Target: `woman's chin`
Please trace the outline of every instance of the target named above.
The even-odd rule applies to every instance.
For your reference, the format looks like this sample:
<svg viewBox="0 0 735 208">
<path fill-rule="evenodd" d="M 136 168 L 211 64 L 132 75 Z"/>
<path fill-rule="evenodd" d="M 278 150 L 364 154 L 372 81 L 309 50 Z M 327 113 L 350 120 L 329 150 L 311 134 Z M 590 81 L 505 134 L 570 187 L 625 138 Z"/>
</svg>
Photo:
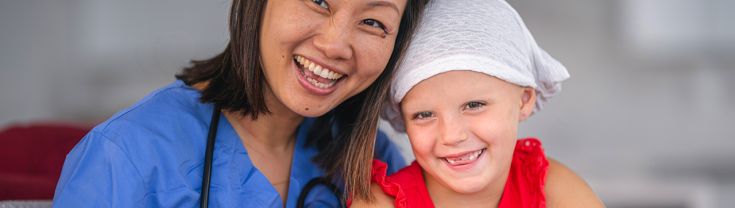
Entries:
<svg viewBox="0 0 735 208">
<path fill-rule="evenodd" d="M 330 111 L 332 109 L 331 105 L 328 105 L 324 103 L 320 103 L 308 104 L 311 103 L 307 101 L 305 102 L 300 102 L 292 103 L 291 105 L 287 105 L 288 108 L 295 113 L 304 117 L 318 117 L 323 115 Z"/>
<path fill-rule="evenodd" d="M 299 110 L 294 111 L 295 113 L 304 117 L 318 117 L 323 115 L 326 114 L 326 111 L 318 110 L 313 110 L 311 109 L 307 110 L 299 108 L 301 109 Z"/>
</svg>

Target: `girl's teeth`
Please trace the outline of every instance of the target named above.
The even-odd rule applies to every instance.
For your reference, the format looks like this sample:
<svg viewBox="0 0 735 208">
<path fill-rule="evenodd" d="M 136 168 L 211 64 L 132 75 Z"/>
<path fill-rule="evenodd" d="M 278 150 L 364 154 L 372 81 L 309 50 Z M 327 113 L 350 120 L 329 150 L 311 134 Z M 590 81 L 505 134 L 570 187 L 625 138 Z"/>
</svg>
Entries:
<svg viewBox="0 0 735 208">
<path fill-rule="evenodd" d="M 452 165 L 454 165 L 460 162 L 467 161 L 473 161 L 478 158 L 478 157 L 482 152 L 484 150 L 479 150 L 472 153 L 467 154 L 461 157 L 451 158 L 445 158 L 446 161 Z"/>
</svg>

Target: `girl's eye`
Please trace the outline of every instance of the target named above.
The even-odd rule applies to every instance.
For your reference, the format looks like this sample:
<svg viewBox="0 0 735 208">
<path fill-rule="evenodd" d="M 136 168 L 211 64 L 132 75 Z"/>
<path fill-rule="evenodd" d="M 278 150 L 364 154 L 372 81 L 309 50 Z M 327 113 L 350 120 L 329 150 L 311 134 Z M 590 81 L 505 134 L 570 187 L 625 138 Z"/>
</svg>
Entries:
<svg viewBox="0 0 735 208">
<path fill-rule="evenodd" d="M 413 118 L 415 119 L 419 119 L 419 120 L 423 119 L 427 119 L 428 118 L 433 117 L 433 113 L 431 112 L 423 111 L 425 112 L 421 112 L 414 114 Z"/>
<path fill-rule="evenodd" d="M 385 31 L 386 28 L 385 27 L 382 23 L 376 20 L 372 19 L 364 19 L 366 20 L 362 20 L 362 23 L 369 26 L 381 29 L 381 30 Z"/>
<path fill-rule="evenodd" d="M 471 101 L 466 104 L 464 108 L 466 110 L 476 110 L 486 105 L 485 103 L 478 101 Z"/>
<path fill-rule="evenodd" d="M 325 9 L 329 9 L 329 4 L 325 1 L 327 0 L 312 0 L 312 2 L 316 4 Z"/>
</svg>

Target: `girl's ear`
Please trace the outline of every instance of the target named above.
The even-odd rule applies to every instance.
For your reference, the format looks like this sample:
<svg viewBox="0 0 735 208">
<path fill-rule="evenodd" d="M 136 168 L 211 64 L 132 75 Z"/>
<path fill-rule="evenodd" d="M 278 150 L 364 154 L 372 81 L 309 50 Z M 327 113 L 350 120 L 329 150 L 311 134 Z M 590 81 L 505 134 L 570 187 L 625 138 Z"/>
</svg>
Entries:
<svg viewBox="0 0 735 208">
<path fill-rule="evenodd" d="M 534 88 L 528 87 L 523 87 L 522 89 L 521 102 L 521 107 L 519 117 L 519 121 L 523 121 L 529 117 L 533 112 L 535 108 L 536 96 L 536 91 Z"/>
</svg>

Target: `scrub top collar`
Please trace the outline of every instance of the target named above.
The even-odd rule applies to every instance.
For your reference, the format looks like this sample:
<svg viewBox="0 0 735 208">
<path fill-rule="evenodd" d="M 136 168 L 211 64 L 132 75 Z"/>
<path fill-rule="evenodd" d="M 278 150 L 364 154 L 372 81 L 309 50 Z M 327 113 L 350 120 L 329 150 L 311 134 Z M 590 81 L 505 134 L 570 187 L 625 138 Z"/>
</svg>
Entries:
<svg viewBox="0 0 735 208">
<path fill-rule="evenodd" d="M 305 118 L 297 128 L 296 141 L 290 169 L 290 178 L 286 202 L 285 206 L 283 205 L 279 194 L 262 173 L 253 164 L 242 142 L 230 123 L 225 117 L 220 117 L 218 127 L 219 131 L 215 145 L 215 152 L 216 152 L 213 164 L 220 164 L 224 167 L 226 163 L 242 163 L 231 167 L 236 167 L 241 168 L 242 178 L 242 185 L 238 187 L 242 193 L 250 195 L 248 198 L 257 204 L 265 205 L 271 207 L 295 207 L 298 197 L 304 185 L 314 178 L 324 175 L 324 173 L 311 159 L 318 153 L 316 148 L 312 146 L 306 146 L 308 130 L 315 120 L 314 118 Z M 227 187 L 216 183 L 218 174 L 215 171 L 219 169 L 213 168 L 213 174 L 212 189 L 219 187 Z M 232 158 L 225 157 L 232 154 Z M 309 197 L 305 203 L 309 203 Z M 255 204 L 245 205 L 248 206 Z"/>
</svg>

